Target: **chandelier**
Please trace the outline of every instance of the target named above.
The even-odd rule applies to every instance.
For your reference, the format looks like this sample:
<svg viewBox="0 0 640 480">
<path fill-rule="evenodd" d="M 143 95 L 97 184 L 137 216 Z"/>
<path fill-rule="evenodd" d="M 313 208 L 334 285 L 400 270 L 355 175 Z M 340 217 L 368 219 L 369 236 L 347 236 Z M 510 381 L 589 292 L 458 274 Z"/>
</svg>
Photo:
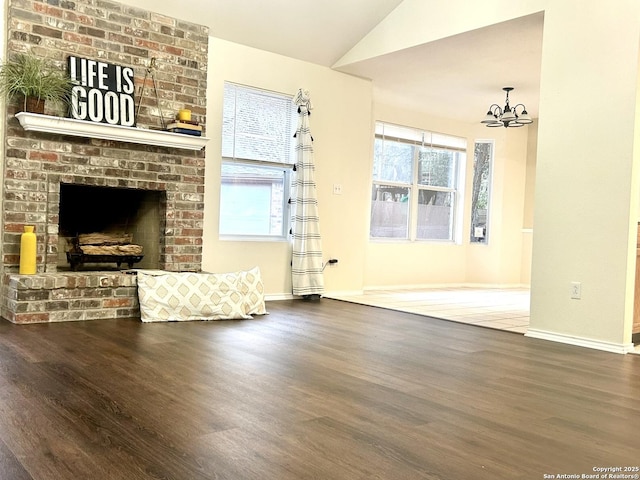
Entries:
<svg viewBox="0 0 640 480">
<path fill-rule="evenodd" d="M 489 127 L 499 127 L 503 126 L 506 128 L 521 127 L 527 124 L 531 124 L 533 121 L 526 110 L 526 107 L 522 104 L 518 104 L 514 107 L 510 107 L 509 102 L 509 92 L 515 89 L 512 87 L 504 87 L 503 89 L 506 93 L 506 97 L 505 106 L 502 108 L 496 104 L 491 105 L 482 123 Z M 521 113 L 517 114 L 517 107 L 522 107 Z"/>
</svg>

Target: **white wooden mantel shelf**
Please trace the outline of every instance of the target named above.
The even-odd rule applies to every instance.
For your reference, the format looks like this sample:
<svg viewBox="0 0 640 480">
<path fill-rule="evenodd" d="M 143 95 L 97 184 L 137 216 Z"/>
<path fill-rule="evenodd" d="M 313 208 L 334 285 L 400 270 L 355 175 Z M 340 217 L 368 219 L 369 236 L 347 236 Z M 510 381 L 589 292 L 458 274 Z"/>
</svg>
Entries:
<svg viewBox="0 0 640 480">
<path fill-rule="evenodd" d="M 84 137 L 135 143 L 141 144 L 193 150 L 201 150 L 209 139 L 205 137 L 170 132 L 94 122 L 25 112 L 20 112 L 15 115 L 25 131 L 34 131 Z"/>
</svg>

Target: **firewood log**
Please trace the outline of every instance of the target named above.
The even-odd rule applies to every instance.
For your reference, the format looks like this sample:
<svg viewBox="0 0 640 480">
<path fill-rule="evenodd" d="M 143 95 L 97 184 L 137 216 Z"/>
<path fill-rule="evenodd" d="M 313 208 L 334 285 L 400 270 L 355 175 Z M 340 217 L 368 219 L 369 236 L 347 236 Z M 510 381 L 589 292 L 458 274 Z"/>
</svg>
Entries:
<svg viewBox="0 0 640 480">
<path fill-rule="evenodd" d="M 93 232 L 95 233 L 82 234 L 78 235 L 78 245 L 122 245 L 131 244 L 132 240 L 132 234 L 124 233 L 109 233 Z"/>
<path fill-rule="evenodd" d="M 126 245 L 81 245 L 80 248 L 81 252 L 86 255 L 118 255 L 122 256 L 133 255 L 141 255 L 143 252 L 143 248 L 141 245 L 130 244 Z"/>
</svg>

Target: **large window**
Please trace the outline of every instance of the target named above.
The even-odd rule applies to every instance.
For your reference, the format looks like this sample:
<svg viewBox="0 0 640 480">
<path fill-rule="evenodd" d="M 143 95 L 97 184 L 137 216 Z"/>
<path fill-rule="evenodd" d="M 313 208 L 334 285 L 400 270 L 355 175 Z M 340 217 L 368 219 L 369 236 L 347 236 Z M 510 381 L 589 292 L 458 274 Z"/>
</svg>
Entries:
<svg viewBox="0 0 640 480">
<path fill-rule="evenodd" d="M 221 183 L 219 232 L 221 237 L 234 237 L 272 239 L 286 239 L 289 228 L 288 204 L 291 170 L 293 162 L 293 149 L 292 136 L 294 132 L 295 110 L 291 96 L 284 95 L 226 82 L 224 88 Z"/>
<path fill-rule="evenodd" d="M 377 238 L 419 240 L 454 240 L 459 197 L 460 170 L 466 159 L 466 139 L 423 131 L 405 127 L 377 122 L 375 134 L 370 237 Z"/>
</svg>

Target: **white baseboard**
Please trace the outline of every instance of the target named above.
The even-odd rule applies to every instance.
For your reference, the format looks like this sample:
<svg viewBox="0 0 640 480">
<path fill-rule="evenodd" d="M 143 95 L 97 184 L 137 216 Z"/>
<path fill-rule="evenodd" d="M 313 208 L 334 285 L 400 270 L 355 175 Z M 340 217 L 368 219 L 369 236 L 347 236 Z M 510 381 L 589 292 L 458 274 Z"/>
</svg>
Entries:
<svg viewBox="0 0 640 480">
<path fill-rule="evenodd" d="M 332 298 L 330 297 L 351 296 L 363 295 L 365 290 L 353 290 L 351 291 L 334 291 L 326 292 L 322 295 L 325 297 Z"/>
<path fill-rule="evenodd" d="M 330 298 L 332 297 L 347 296 L 362 295 L 364 292 L 361 290 L 353 291 L 337 291 L 325 292 L 320 296 Z M 291 300 L 299 297 L 295 296 L 292 294 L 281 293 L 279 294 L 265 294 L 265 301 Z"/>
<path fill-rule="evenodd" d="M 622 344 L 602 341 L 581 337 L 556 333 L 547 331 L 529 328 L 525 334 L 526 337 L 535 338 L 594 349 L 620 354 L 625 354 L 634 350 L 634 346 L 632 343 L 626 344 Z"/>
<path fill-rule="evenodd" d="M 406 290 L 417 289 L 440 288 L 461 288 L 465 286 L 464 284 L 460 283 L 446 283 L 441 284 L 411 284 L 393 285 L 371 286 L 365 286 L 363 290 L 365 292 L 371 291 L 392 290 Z"/>
<path fill-rule="evenodd" d="M 289 293 L 290 294 L 280 293 L 282 294 L 265 294 L 265 301 L 291 300 L 295 297 L 293 295 Z"/>
<path fill-rule="evenodd" d="M 436 284 L 388 285 L 380 286 L 368 286 L 364 288 L 364 292 L 386 290 L 400 290 L 423 289 L 428 289 L 449 288 L 453 289 L 458 288 L 478 288 L 489 289 L 493 288 L 498 289 L 521 288 L 528 288 L 531 286 L 527 284 L 495 284 L 473 283 L 438 283 Z"/>
<path fill-rule="evenodd" d="M 381 286 L 371 286 L 365 287 L 361 290 L 329 291 L 322 294 L 323 297 L 327 297 L 356 296 L 365 294 L 367 292 L 371 292 L 387 290 L 402 290 L 438 288 L 484 288 L 488 289 L 493 288 L 499 289 L 520 288 L 529 288 L 529 285 L 521 284 L 489 284 L 467 283 L 444 283 L 442 284 L 389 285 Z M 296 297 L 289 293 L 280 293 L 278 294 L 265 294 L 265 301 L 290 300 Z"/>
</svg>

